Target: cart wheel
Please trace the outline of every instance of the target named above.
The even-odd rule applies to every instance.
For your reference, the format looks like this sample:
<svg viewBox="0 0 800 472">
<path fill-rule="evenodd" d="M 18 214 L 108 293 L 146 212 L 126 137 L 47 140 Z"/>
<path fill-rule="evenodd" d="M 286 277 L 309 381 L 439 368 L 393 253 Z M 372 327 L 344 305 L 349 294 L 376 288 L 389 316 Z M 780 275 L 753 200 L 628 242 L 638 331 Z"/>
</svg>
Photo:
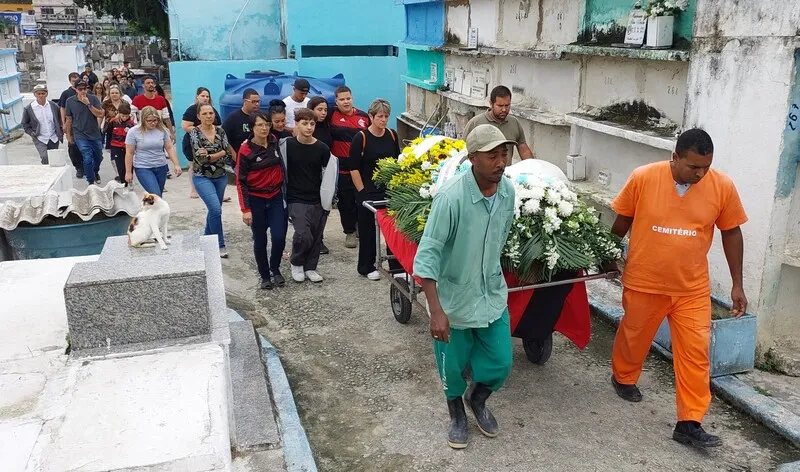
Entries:
<svg viewBox="0 0 800 472">
<path fill-rule="evenodd" d="M 410 319 L 412 311 L 412 305 L 411 300 L 398 290 L 394 284 L 390 284 L 390 299 L 392 311 L 396 321 L 402 324 L 406 324 Z M 399 279 L 395 280 L 407 291 L 409 290 L 409 286 L 406 280 Z"/>
<path fill-rule="evenodd" d="M 550 358 L 552 351 L 552 333 L 543 342 L 538 342 L 529 338 L 523 339 L 523 345 L 527 359 L 531 362 L 538 365 L 544 365 Z"/>
</svg>

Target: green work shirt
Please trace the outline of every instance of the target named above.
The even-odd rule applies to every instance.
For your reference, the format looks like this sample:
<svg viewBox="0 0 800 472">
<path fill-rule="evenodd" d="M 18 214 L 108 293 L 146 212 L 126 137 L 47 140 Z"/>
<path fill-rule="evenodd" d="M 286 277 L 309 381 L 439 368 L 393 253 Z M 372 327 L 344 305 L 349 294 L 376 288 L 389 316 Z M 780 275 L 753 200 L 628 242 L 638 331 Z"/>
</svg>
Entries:
<svg viewBox="0 0 800 472">
<path fill-rule="evenodd" d="M 414 274 L 418 277 L 436 281 L 438 297 L 452 329 L 484 328 L 501 317 L 507 306 L 508 289 L 502 273 L 500 259 L 514 216 L 514 187 L 507 178 L 502 178 L 493 203 L 481 193 L 472 172 L 466 172 L 455 177 L 441 188 L 435 197 L 414 261 Z"/>
<path fill-rule="evenodd" d="M 517 145 L 526 144 L 525 134 L 520 122 L 516 117 L 510 115 L 503 121 L 499 121 L 492 117 L 489 111 L 475 115 L 467 124 L 463 132 L 464 139 L 477 126 L 483 124 L 490 124 L 500 129 L 506 139 L 515 141 Z M 514 154 L 514 145 L 508 145 L 508 153 L 507 164 L 511 165 Z"/>
</svg>

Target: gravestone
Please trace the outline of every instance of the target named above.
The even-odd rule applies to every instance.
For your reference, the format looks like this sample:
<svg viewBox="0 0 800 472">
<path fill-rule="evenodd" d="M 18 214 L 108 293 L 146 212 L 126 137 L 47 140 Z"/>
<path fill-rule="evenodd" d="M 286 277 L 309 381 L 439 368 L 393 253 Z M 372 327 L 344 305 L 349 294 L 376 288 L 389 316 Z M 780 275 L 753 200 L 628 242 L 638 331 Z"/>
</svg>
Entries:
<svg viewBox="0 0 800 472">
<path fill-rule="evenodd" d="M 201 237 L 197 234 L 173 234 L 168 250 L 153 248 L 130 248 L 126 236 L 108 238 L 98 261 L 75 264 L 64 288 L 64 294 L 71 348 L 76 354 L 117 352 L 137 348 L 148 348 L 194 342 L 220 341 L 226 344 L 229 339 L 224 304 L 224 288 L 221 284 L 221 270 L 215 237 Z"/>
</svg>

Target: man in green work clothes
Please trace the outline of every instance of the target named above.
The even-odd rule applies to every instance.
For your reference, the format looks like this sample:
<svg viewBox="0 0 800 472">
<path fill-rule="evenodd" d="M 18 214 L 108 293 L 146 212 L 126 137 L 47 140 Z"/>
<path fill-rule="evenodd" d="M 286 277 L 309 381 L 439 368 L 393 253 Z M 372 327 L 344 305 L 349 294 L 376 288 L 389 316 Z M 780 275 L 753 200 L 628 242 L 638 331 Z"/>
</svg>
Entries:
<svg viewBox="0 0 800 472">
<path fill-rule="evenodd" d="M 414 272 L 422 281 L 430 312 L 430 327 L 439 374 L 447 400 L 450 417 L 448 444 L 455 449 L 466 448 L 468 440 L 468 425 L 464 405 L 464 401 L 474 415 L 480 431 L 488 437 L 496 437 L 499 431 L 498 423 L 485 405 L 487 398 L 502 386 L 510 373 L 512 362 L 512 349 L 507 302 L 507 287 L 501 270 L 500 257 L 512 223 L 515 194 L 512 183 L 504 177 L 509 144 L 514 144 L 495 126 L 484 124 L 475 127 L 467 137 L 466 144 L 472 166 L 471 171 L 461 174 L 444 184 L 436 195 L 414 262 Z M 471 368 L 473 383 L 467 388 L 463 373 L 468 364 Z"/>
</svg>

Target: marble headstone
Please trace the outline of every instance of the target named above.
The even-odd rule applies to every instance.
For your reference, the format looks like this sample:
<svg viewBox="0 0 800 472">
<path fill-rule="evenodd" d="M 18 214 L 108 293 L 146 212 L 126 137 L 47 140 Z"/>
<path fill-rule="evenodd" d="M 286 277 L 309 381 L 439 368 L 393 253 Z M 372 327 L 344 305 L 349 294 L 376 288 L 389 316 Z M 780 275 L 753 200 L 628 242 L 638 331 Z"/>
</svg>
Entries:
<svg viewBox="0 0 800 472">
<path fill-rule="evenodd" d="M 210 335 L 212 330 L 207 284 L 206 261 L 207 254 L 200 250 L 198 237 L 174 235 L 168 250 L 164 251 L 159 248 L 129 248 L 125 237 L 109 238 L 98 261 L 75 264 L 64 288 L 64 293 L 71 346 L 76 351 L 100 348 L 114 348 L 126 345 L 183 339 Z"/>
</svg>

